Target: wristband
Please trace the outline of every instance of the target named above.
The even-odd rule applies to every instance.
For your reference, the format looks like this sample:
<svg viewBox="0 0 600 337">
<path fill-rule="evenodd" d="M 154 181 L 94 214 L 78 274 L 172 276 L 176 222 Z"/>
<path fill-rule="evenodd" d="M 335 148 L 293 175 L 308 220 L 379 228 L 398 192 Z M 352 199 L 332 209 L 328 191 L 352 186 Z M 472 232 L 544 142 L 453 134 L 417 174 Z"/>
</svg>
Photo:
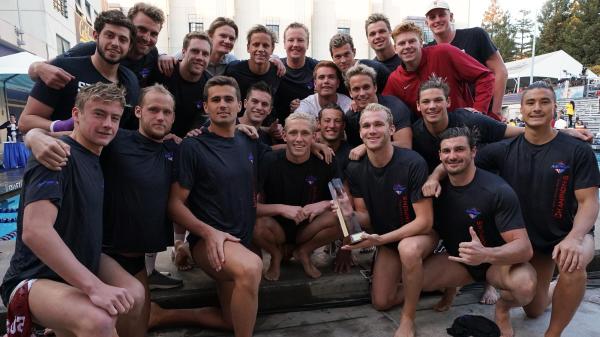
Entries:
<svg viewBox="0 0 600 337">
<path fill-rule="evenodd" d="M 70 119 L 62 121 L 63 120 L 56 120 L 52 122 L 50 126 L 50 130 L 51 132 L 55 132 L 72 131 L 74 128 L 74 122 L 73 118 L 70 118 Z"/>
</svg>

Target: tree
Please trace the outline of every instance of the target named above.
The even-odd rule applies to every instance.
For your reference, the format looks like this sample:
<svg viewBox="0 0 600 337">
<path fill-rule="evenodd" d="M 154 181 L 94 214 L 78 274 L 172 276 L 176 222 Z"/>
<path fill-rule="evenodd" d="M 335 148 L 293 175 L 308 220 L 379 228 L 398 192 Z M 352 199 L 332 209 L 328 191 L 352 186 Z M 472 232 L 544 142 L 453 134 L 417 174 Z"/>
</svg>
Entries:
<svg viewBox="0 0 600 337">
<path fill-rule="evenodd" d="M 513 61 L 515 57 L 515 40 L 516 28 L 511 23 L 510 14 L 506 11 L 502 10 L 497 4 L 496 0 L 491 0 L 491 4 L 485 12 L 482 23 L 482 28 L 487 31 L 490 37 L 498 49 L 504 61 L 507 62 Z"/>
<path fill-rule="evenodd" d="M 530 11 L 522 9 L 519 11 L 521 14 L 515 25 L 516 29 L 516 58 L 521 59 L 531 57 L 532 45 L 532 30 L 533 22 L 529 17 Z"/>
<path fill-rule="evenodd" d="M 570 0 L 547 0 L 542 9 L 537 19 L 537 20 L 540 25 L 540 32 L 536 47 L 536 54 L 542 54 L 552 52 L 561 49 L 564 44 L 564 36 L 562 33 L 564 30 L 565 23 L 570 16 L 569 9 Z"/>
<path fill-rule="evenodd" d="M 584 1 L 580 1 L 579 15 L 581 22 L 580 31 L 577 32 L 576 36 L 579 40 L 574 47 L 580 52 L 580 58 L 577 58 L 581 63 L 589 67 L 596 65 L 600 65 L 600 41 L 599 37 L 600 31 L 600 0 L 586 0 Z"/>
</svg>

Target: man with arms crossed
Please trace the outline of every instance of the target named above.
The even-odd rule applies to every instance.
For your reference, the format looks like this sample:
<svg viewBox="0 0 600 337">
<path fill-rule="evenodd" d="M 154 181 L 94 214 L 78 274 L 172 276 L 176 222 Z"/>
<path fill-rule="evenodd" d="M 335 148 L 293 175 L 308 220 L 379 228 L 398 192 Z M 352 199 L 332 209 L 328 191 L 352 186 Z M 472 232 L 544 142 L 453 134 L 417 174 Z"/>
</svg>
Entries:
<svg viewBox="0 0 600 337">
<path fill-rule="evenodd" d="M 331 242 L 339 237 L 341 233 L 337 218 L 329 211 L 331 198 L 328 187 L 329 181 L 338 176 L 336 162 L 328 164 L 311 154 L 311 147 L 315 139 L 316 120 L 311 114 L 296 112 L 286 118 L 284 130 L 285 150 L 274 151 L 266 154 L 260 165 L 260 198 L 257 208 L 257 216 L 254 243 L 271 255 L 270 267 L 265 274 L 266 279 L 274 281 L 279 279 L 281 262 L 288 248 L 293 249 L 293 255 L 302 265 L 306 274 L 312 278 L 320 278 L 321 272 L 310 262 L 311 254 L 315 249 Z"/>
<path fill-rule="evenodd" d="M 425 161 L 414 151 L 393 146 L 391 142 L 391 135 L 394 131 L 391 112 L 384 106 L 372 102 L 363 110 L 360 121 L 361 137 L 367 148 L 367 155 L 357 162 L 351 162 L 346 170 L 347 178 L 356 211 L 352 209 L 351 202 L 345 194 L 340 201 L 340 207 L 348 222 L 354 217 L 361 225 L 371 227 L 373 234 L 363 234 L 363 242 L 350 246 L 343 246 L 344 250 L 377 246 L 377 253 L 372 269 L 373 273 L 371 298 L 374 307 L 378 310 L 386 310 L 396 305 L 404 303 L 396 337 L 406 337 L 415 335 L 414 319 L 423 281 L 422 261 L 433 252 L 437 241 L 432 232 L 433 214 L 431 199 L 422 197 L 421 188 L 427 177 Z M 401 281 L 403 287 L 397 287 Z"/>
<path fill-rule="evenodd" d="M 468 127 L 454 127 L 446 130 L 440 135 L 441 142 L 439 156 L 449 176 L 442 183 L 443 194 L 434 201 L 435 221 L 434 228 L 444 242 L 447 252 L 430 256 L 424 263 L 424 274 L 423 291 L 434 291 L 441 288 L 462 286 L 475 282 L 487 282 L 500 290 L 500 298 L 496 304 L 495 319 L 503 337 L 513 337 L 513 333 L 509 316 L 509 308 L 527 305 L 535 295 L 536 276 L 535 271 L 528 262 L 533 253 L 521 213 L 518 198 L 510 186 L 501 178 L 484 170 L 476 168 L 474 163 L 476 138 Z"/>
<path fill-rule="evenodd" d="M 256 191 L 257 165 L 267 147 L 235 131 L 235 122 L 241 107 L 239 87 L 233 78 L 222 76 L 216 76 L 209 80 L 205 86 L 204 110 L 208 113 L 211 123 L 206 132 L 199 136 L 185 138 L 180 146 L 176 167 L 175 181 L 172 185 L 169 203 L 169 211 L 173 221 L 184 226 L 190 233 L 188 239 L 194 260 L 207 274 L 215 280 L 219 291 L 222 318 L 234 331 L 236 337 L 251 336 L 255 325 L 258 302 L 258 289 L 262 272 L 262 260 L 249 247 L 256 218 Z"/>
<path fill-rule="evenodd" d="M 19 212 L 18 235 L 15 251 L 1 288 L 2 299 L 9 309 L 8 318 L 14 320 L 9 327 L 25 318 L 25 326 L 31 326 L 31 320 L 43 326 L 53 329 L 59 335 L 92 336 L 113 336 L 116 323 L 119 332 L 121 327 L 141 318 L 144 299 L 144 287 L 123 269 L 111 258 L 101 252 L 102 245 L 103 177 L 99 161 L 101 150 L 115 137 L 125 101 L 123 89 L 114 84 L 98 83 L 82 89 L 78 94 L 73 112 L 75 127 L 72 135 L 61 139 L 71 147 L 71 157 L 66 166 L 60 171 L 49 170 L 33 159 L 29 162 L 25 173 L 21 207 Z"/>
</svg>

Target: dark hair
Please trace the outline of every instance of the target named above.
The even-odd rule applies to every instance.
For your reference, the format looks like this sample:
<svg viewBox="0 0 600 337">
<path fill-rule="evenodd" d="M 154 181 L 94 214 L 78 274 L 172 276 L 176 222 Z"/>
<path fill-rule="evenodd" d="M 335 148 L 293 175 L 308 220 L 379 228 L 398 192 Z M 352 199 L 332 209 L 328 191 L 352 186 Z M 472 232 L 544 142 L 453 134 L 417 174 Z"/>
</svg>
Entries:
<svg viewBox="0 0 600 337">
<path fill-rule="evenodd" d="M 352 37 L 348 34 L 342 33 L 337 33 L 330 39 L 329 48 L 330 54 L 333 56 L 332 52 L 334 48 L 339 48 L 347 44 L 349 44 L 354 53 L 355 49 Z"/>
<path fill-rule="evenodd" d="M 207 31 L 208 35 L 212 37 L 217 29 L 223 26 L 229 26 L 234 29 L 235 34 L 235 38 L 236 40 L 239 34 L 238 27 L 233 20 L 225 17 L 217 17 L 210 25 L 208 30 Z"/>
<path fill-rule="evenodd" d="M 444 79 L 435 75 L 436 74 L 432 74 L 427 81 L 423 82 L 420 86 L 419 88 L 418 99 L 420 99 L 420 94 L 424 91 L 430 89 L 438 89 L 442 90 L 446 99 L 449 97 L 450 88 Z"/>
<path fill-rule="evenodd" d="M 100 13 L 96 18 L 94 22 L 94 29 L 98 35 L 104 28 L 106 24 L 110 24 L 124 27 L 128 28 L 130 32 L 130 49 L 133 47 L 136 36 L 136 28 L 133 24 L 130 19 L 125 16 L 121 11 L 117 10 L 108 10 Z"/>
<path fill-rule="evenodd" d="M 544 89 L 549 90 L 552 94 L 553 101 L 556 102 L 556 95 L 554 90 L 552 86 L 549 82 L 545 81 L 541 80 L 543 81 L 537 81 L 532 83 L 524 89 L 523 88 L 521 99 L 521 104 L 523 101 L 523 99 L 526 93 L 531 90 L 536 89 Z"/>
<path fill-rule="evenodd" d="M 245 99 L 248 99 L 252 91 L 259 91 L 264 92 L 269 94 L 271 98 L 271 104 L 272 102 L 272 91 L 270 86 L 264 81 L 260 81 L 252 84 L 247 90 Z"/>
<path fill-rule="evenodd" d="M 204 87 L 203 96 L 203 100 L 206 101 L 208 100 L 208 92 L 211 87 L 216 86 L 231 86 L 235 88 L 237 100 L 241 102 L 241 95 L 240 91 L 239 86 L 236 80 L 232 77 L 219 75 L 213 77 L 207 81 Z"/>
<path fill-rule="evenodd" d="M 260 33 L 263 33 L 269 36 L 271 40 L 272 49 L 274 49 L 277 42 L 277 37 L 273 31 L 262 25 L 259 24 L 254 26 L 248 31 L 247 36 L 247 44 L 249 47 L 252 35 Z"/>
<path fill-rule="evenodd" d="M 192 31 L 185 35 L 182 48 L 186 51 L 189 45 L 189 44 L 192 39 L 197 39 L 207 41 L 209 45 L 209 50 L 212 51 L 212 42 L 208 34 L 202 31 Z"/>
<path fill-rule="evenodd" d="M 389 19 L 384 14 L 378 13 L 374 13 L 369 16 L 365 22 L 365 31 L 368 37 L 368 26 L 371 24 L 378 22 L 384 22 L 387 28 L 390 33 L 392 31 Z"/>
<path fill-rule="evenodd" d="M 449 128 L 443 131 L 439 136 L 440 142 L 446 139 L 454 138 L 459 137 L 466 137 L 468 141 L 470 147 L 475 148 L 479 140 L 479 131 L 477 127 L 470 128 L 466 126 L 462 126 L 460 127 L 455 127 Z"/>
<path fill-rule="evenodd" d="M 317 116 L 317 120 L 320 121 L 322 117 L 322 112 L 325 110 L 330 109 L 337 110 L 340 112 L 341 112 L 343 122 L 346 123 L 346 115 L 343 110 L 338 104 L 334 103 L 328 103 L 320 109 Z"/>
<path fill-rule="evenodd" d="M 164 12 L 159 8 L 143 2 L 139 2 L 134 5 L 128 12 L 128 18 L 131 20 L 140 12 L 147 16 L 153 21 L 158 24 L 163 25 L 165 19 Z"/>
</svg>

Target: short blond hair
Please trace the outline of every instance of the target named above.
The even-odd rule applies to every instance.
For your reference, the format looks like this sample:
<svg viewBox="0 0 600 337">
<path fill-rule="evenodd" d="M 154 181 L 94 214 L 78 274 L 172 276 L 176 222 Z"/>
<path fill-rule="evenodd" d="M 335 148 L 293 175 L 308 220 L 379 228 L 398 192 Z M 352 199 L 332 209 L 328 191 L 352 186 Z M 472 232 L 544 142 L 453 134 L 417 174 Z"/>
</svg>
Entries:
<svg viewBox="0 0 600 337">
<path fill-rule="evenodd" d="M 401 34 L 404 33 L 416 33 L 421 42 L 423 41 L 423 32 L 421 28 L 413 22 L 407 21 L 396 26 L 392 32 L 392 37 L 396 42 L 396 37 Z"/>
<path fill-rule="evenodd" d="M 287 131 L 288 122 L 295 120 L 304 120 L 308 122 L 311 130 L 311 132 L 315 132 L 316 128 L 316 121 L 314 116 L 308 113 L 304 112 L 295 112 L 291 114 L 285 119 L 285 125 L 284 130 Z"/>
<path fill-rule="evenodd" d="M 365 112 L 372 112 L 383 111 L 386 115 L 386 122 L 387 122 L 389 126 L 393 126 L 394 124 L 393 116 L 390 109 L 378 103 L 369 103 L 363 110 L 360 117 L 359 123 L 361 122 L 363 117 L 365 114 Z"/>
<path fill-rule="evenodd" d="M 161 84 L 156 83 L 152 85 L 141 89 L 137 105 L 143 107 L 145 103 L 144 101 L 147 95 L 153 92 L 156 92 L 170 97 L 173 103 L 172 109 L 173 108 L 174 110 L 175 106 L 175 99 L 171 92 L 170 92 Z"/>
<path fill-rule="evenodd" d="M 83 112 L 86 101 L 97 100 L 109 103 L 112 102 L 118 102 L 123 107 L 125 106 L 126 102 L 125 96 L 126 92 L 125 88 L 115 83 L 111 83 L 97 82 L 97 83 L 81 88 L 78 93 L 75 100 L 75 106 L 79 111 Z"/>
</svg>

